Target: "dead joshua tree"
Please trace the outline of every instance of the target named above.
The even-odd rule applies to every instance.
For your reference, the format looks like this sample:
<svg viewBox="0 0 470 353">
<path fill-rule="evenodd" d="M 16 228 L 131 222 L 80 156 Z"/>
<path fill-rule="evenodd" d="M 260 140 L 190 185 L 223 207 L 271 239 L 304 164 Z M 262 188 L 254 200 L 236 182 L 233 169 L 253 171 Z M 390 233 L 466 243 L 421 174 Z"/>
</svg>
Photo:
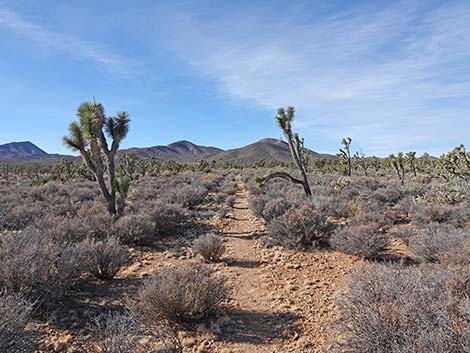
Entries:
<svg viewBox="0 0 470 353">
<path fill-rule="evenodd" d="M 291 125 L 294 118 L 295 111 L 294 107 L 288 107 L 286 112 L 284 108 L 279 108 L 276 120 L 283 133 L 287 140 L 290 152 L 292 156 L 293 160 L 299 171 L 302 179 L 299 179 L 286 172 L 275 172 L 260 178 L 256 178 L 256 182 L 262 186 L 263 185 L 270 180 L 276 178 L 280 178 L 288 180 L 293 183 L 302 185 L 306 197 L 311 200 L 313 197 L 307 175 L 307 163 L 305 156 L 304 139 L 299 137 L 298 133 L 293 133 Z"/>
</svg>

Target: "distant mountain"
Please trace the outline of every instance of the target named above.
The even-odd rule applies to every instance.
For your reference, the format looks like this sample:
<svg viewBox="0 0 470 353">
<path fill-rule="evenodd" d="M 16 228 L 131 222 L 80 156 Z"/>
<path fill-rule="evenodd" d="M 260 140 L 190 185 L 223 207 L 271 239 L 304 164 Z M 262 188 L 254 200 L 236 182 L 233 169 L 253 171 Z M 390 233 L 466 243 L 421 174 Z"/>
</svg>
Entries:
<svg viewBox="0 0 470 353">
<path fill-rule="evenodd" d="M 178 141 L 165 146 L 157 146 L 142 148 L 131 148 L 119 150 L 118 154 L 118 158 L 125 153 L 133 153 L 139 158 L 146 158 L 153 157 L 160 161 L 174 160 L 182 162 L 192 162 L 203 159 L 214 160 L 224 160 L 241 164 L 249 164 L 261 160 L 274 160 L 291 161 L 291 157 L 287 143 L 277 139 L 266 138 L 252 144 L 243 147 L 225 151 L 215 147 L 200 146 L 188 141 Z M 16 142 L 0 145 L 0 160 L 20 162 L 43 161 L 54 161 L 63 158 L 68 158 L 79 161 L 81 157 L 56 154 L 49 154 L 32 143 L 27 141 L 25 142 Z M 336 156 L 325 154 L 321 154 L 310 151 L 312 158 L 336 158 Z"/>
<path fill-rule="evenodd" d="M 35 145 L 29 141 L 24 141 L 22 142 L 14 142 L 0 145 L 0 160 L 15 161 L 24 161 L 45 160 L 58 159 L 64 156 L 56 154 L 49 154 Z"/>
<path fill-rule="evenodd" d="M 0 145 L 0 158 L 4 159 L 14 158 L 22 158 L 26 156 L 30 156 L 47 157 L 47 153 L 32 143 L 28 141 L 22 142 L 14 142 Z"/>
<path fill-rule="evenodd" d="M 166 146 L 156 146 L 144 148 L 132 148 L 120 150 L 118 154 L 129 153 L 134 153 L 139 158 L 147 158 L 152 156 L 156 159 L 160 161 L 172 160 L 189 162 L 204 159 L 208 159 L 224 151 L 218 148 L 212 147 L 200 146 L 184 140 L 172 143 Z"/>
<path fill-rule="evenodd" d="M 289 148 L 287 143 L 278 139 L 269 138 L 265 138 L 254 143 L 243 147 L 229 150 L 220 153 L 211 159 L 224 160 L 241 164 L 249 164 L 263 159 L 266 160 L 280 160 L 290 162 L 292 159 Z M 325 154 L 321 154 L 309 150 L 310 154 L 312 158 L 328 158 L 334 159 L 336 156 Z"/>
</svg>

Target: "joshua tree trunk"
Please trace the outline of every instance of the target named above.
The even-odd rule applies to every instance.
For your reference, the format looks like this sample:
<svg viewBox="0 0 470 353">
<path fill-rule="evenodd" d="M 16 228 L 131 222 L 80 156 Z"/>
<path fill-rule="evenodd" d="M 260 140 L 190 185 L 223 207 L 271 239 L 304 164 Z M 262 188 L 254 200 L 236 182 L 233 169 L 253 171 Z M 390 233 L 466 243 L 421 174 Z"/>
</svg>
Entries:
<svg viewBox="0 0 470 353">
<path fill-rule="evenodd" d="M 350 150 L 350 145 L 352 141 L 353 140 L 350 137 L 342 139 L 341 143 L 345 146 L 344 150 L 342 149 L 339 150 L 340 152 L 339 156 L 344 159 L 347 165 L 346 170 L 346 175 L 350 177 L 352 172 L 352 164 Z"/>
<path fill-rule="evenodd" d="M 292 132 L 291 124 L 293 120 L 295 111 L 293 107 L 288 107 L 287 112 L 282 108 L 279 109 L 276 119 L 287 140 L 290 152 L 295 164 L 297 167 L 301 175 L 301 179 L 298 179 L 286 172 L 276 172 L 259 179 L 262 184 L 274 178 L 282 178 L 303 186 L 304 192 L 307 198 L 311 200 L 313 197 L 309 183 L 306 168 L 306 163 L 302 154 L 304 147 L 304 139 L 299 138 L 298 134 Z"/>
<path fill-rule="evenodd" d="M 63 138 L 65 145 L 75 151 L 79 151 L 88 169 L 92 172 L 95 177 L 101 192 L 106 201 L 108 211 L 112 216 L 117 217 L 117 192 L 119 187 L 119 183 L 115 174 L 115 157 L 121 141 L 126 137 L 129 127 L 129 120 L 127 112 L 119 112 L 117 117 L 106 117 L 103 106 L 99 103 L 94 102 L 92 103 L 85 102 L 78 109 L 79 122 L 73 122 L 70 126 L 70 135 Z M 112 139 L 112 143 L 111 148 L 109 148 L 105 133 Z M 105 168 L 107 172 L 107 181 L 105 177 Z M 123 209 L 122 205 L 118 209 Z"/>
</svg>

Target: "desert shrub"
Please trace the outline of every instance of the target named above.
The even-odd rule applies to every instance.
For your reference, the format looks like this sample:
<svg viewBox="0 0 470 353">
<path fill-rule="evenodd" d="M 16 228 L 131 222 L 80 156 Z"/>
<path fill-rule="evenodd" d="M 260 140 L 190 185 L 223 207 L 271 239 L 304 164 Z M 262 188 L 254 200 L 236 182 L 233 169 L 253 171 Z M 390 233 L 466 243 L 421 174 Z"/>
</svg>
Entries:
<svg viewBox="0 0 470 353">
<path fill-rule="evenodd" d="M 415 199 L 413 197 L 407 196 L 399 200 L 399 201 L 395 207 L 401 212 L 406 215 L 409 215 L 411 211 L 416 203 Z"/>
<path fill-rule="evenodd" d="M 467 235 L 466 239 L 463 240 L 460 245 L 443 252 L 439 256 L 439 261 L 441 264 L 455 266 L 453 265 L 466 266 L 470 266 L 470 237 Z"/>
<path fill-rule="evenodd" d="M 419 231 L 416 227 L 411 224 L 407 224 L 391 229 L 389 232 L 390 237 L 395 238 L 402 240 L 405 245 L 409 246 L 410 239 L 417 235 Z"/>
<path fill-rule="evenodd" d="M 263 216 L 263 212 L 265 208 L 267 203 L 273 200 L 280 199 L 286 199 L 285 195 L 282 194 L 284 193 L 273 191 L 275 192 L 268 192 L 264 194 L 256 195 L 252 195 L 249 202 L 249 206 L 252 211 L 256 216 L 260 218 L 264 218 Z"/>
<path fill-rule="evenodd" d="M 82 221 L 82 225 L 86 232 L 89 237 L 98 238 L 104 238 L 109 236 L 111 231 L 114 220 L 112 216 L 108 213 L 106 208 L 103 203 L 84 203 L 82 207 L 78 212 L 76 217 Z"/>
<path fill-rule="evenodd" d="M 29 226 L 34 224 L 35 220 L 43 216 L 47 209 L 43 206 L 41 206 L 37 203 L 33 203 L 31 204 L 23 204 L 14 206 L 9 209 L 5 209 L 0 216 L 0 229 L 9 230 L 21 230 Z"/>
<path fill-rule="evenodd" d="M 230 195 L 226 197 L 225 201 L 225 205 L 232 208 L 232 206 L 233 208 L 236 200 L 236 197 L 234 195 Z"/>
<path fill-rule="evenodd" d="M 225 247 L 222 239 L 219 235 L 212 233 L 208 233 L 210 234 L 203 235 L 194 240 L 192 249 L 194 253 L 201 255 L 205 261 L 215 261 L 219 260 L 225 251 Z"/>
<path fill-rule="evenodd" d="M 382 182 L 376 178 L 368 176 L 369 177 L 362 176 L 355 179 L 355 184 L 360 188 L 361 188 L 373 191 L 377 190 L 377 189 L 386 187 L 383 182 Z"/>
<path fill-rule="evenodd" d="M 394 204 L 398 202 L 402 196 L 400 190 L 397 186 L 393 185 L 389 185 L 385 188 L 380 188 L 376 190 L 372 193 L 371 197 L 376 200 L 383 204 Z"/>
<path fill-rule="evenodd" d="M 152 352 L 157 353 L 180 353 L 182 350 L 181 345 L 175 331 L 165 325 L 161 324 L 152 332 L 148 332 L 142 323 L 131 313 L 121 313 L 117 312 L 99 316 L 94 321 L 94 325 L 90 327 L 92 332 L 97 338 L 96 342 L 89 348 L 85 350 L 88 353 L 148 353 Z"/>
<path fill-rule="evenodd" d="M 467 193 L 454 182 L 449 182 L 449 183 L 433 185 L 427 193 L 422 198 L 427 202 L 435 204 L 448 205 L 452 205 L 460 203 L 466 199 Z"/>
<path fill-rule="evenodd" d="M 148 317 L 156 319 L 167 319 L 173 322 L 185 322 L 202 319 L 207 317 L 214 313 L 222 302 L 226 297 L 227 291 L 224 279 L 216 276 L 212 270 L 204 265 L 196 264 L 185 264 L 174 267 L 166 267 L 158 274 L 146 280 L 138 295 L 137 310 L 142 314 Z"/>
<path fill-rule="evenodd" d="M 48 210 L 47 214 L 49 214 L 57 216 L 65 216 L 69 217 L 76 214 L 78 212 L 78 208 L 79 204 L 72 204 L 68 198 L 64 200 L 60 200 L 56 198 L 55 199 L 48 201 L 47 202 L 47 206 Z"/>
<path fill-rule="evenodd" d="M 205 179 L 206 180 L 201 180 L 201 185 L 208 191 L 213 191 L 216 185 L 216 181 L 212 180 L 209 180 Z"/>
<path fill-rule="evenodd" d="M 21 345 L 22 345 L 29 340 L 29 334 L 25 331 L 25 327 L 29 319 L 33 309 L 33 305 L 18 294 L 8 292 L 4 290 L 0 292 L 0 351 L 6 353 L 22 352 Z"/>
<path fill-rule="evenodd" d="M 449 223 L 457 227 L 468 227 L 470 220 L 470 209 L 468 204 L 462 203 L 454 206 L 450 205 L 432 204 L 421 202 L 417 202 L 411 209 L 412 222 L 419 225 L 424 225 L 435 222 L 440 223 Z"/>
<path fill-rule="evenodd" d="M 288 210 L 284 215 L 275 219 L 268 224 L 269 236 L 274 242 L 285 246 L 294 248 L 317 247 L 321 248 L 329 245 L 329 239 L 336 226 L 332 222 L 328 221 L 327 217 L 319 212 L 310 205 L 306 204 L 297 208 Z"/>
<path fill-rule="evenodd" d="M 369 259 L 377 258 L 387 247 L 389 240 L 389 236 L 385 233 L 379 230 L 380 226 L 376 224 L 367 224 L 369 225 L 348 226 L 337 229 L 333 234 L 330 241 L 332 248 L 341 252 L 347 253 L 362 257 Z"/>
<path fill-rule="evenodd" d="M 236 192 L 236 183 L 231 181 L 226 180 L 221 186 L 220 185 L 219 191 L 224 194 L 226 195 L 230 195 L 234 196 Z"/>
<path fill-rule="evenodd" d="M 463 203 L 458 205 L 458 206 L 453 208 L 452 216 L 449 222 L 450 223 L 456 227 L 465 228 L 466 228 L 470 227 L 470 204 L 468 203 Z"/>
<path fill-rule="evenodd" d="M 252 211 L 254 215 L 261 218 L 262 216 L 262 212 L 264 209 L 266 202 L 266 201 L 263 197 L 257 196 L 253 196 L 253 194 L 249 201 L 249 207 Z"/>
<path fill-rule="evenodd" d="M 135 244 L 139 245 L 148 244 L 155 237 L 156 233 L 156 226 L 155 222 L 151 220 L 149 216 L 145 216 L 133 214 L 129 214 L 122 217 L 115 222 L 113 229 L 113 233 L 122 243 L 127 244 Z"/>
<path fill-rule="evenodd" d="M 290 209 L 294 206 L 284 198 L 277 198 L 268 201 L 264 206 L 263 210 L 261 212 L 261 216 L 265 221 L 269 222 L 276 218 L 281 216 L 286 213 Z"/>
<path fill-rule="evenodd" d="M 422 196 L 426 193 L 427 189 L 427 185 L 421 183 L 413 182 L 408 182 L 403 185 L 401 185 L 399 189 L 402 196 L 402 197 L 417 198 Z"/>
<path fill-rule="evenodd" d="M 445 205 L 441 205 L 427 204 L 423 202 L 418 202 L 412 207 L 410 211 L 412 216 L 412 222 L 421 225 L 427 224 L 432 222 L 436 222 L 440 223 L 445 222 L 450 218 L 451 212 L 451 206 Z"/>
<path fill-rule="evenodd" d="M 91 215 L 87 214 L 83 216 L 68 217 L 62 216 L 48 216 L 36 222 L 35 226 L 38 228 L 43 230 L 48 233 L 48 236 L 57 241 L 70 242 L 80 242 L 88 238 L 103 239 L 110 235 L 113 228 L 113 220 L 108 213 Z"/>
<path fill-rule="evenodd" d="M 230 209 L 226 207 L 219 207 L 216 212 L 217 216 L 220 218 L 227 218 L 230 212 Z"/>
<path fill-rule="evenodd" d="M 459 253 L 461 251 L 465 251 L 465 245 L 468 246 L 468 242 L 470 239 L 470 233 L 465 230 L 456 229 L 454 226 L 447 224 L 430 223 L 426 228 L 410 239 L 409 246 L 414 253 L 428 261 L 433 262 L 452 261 L 452 256 Z"/>
<path fill-rule="evenodd" d="M 403 214 L 400 209 L 397 205 L 391 206 L 382 204 L 381 202 L 374 199 L 366 199 L 360 201 L 357 205 L 358 207 L 356 211 L 352 220 L 353 224 L 363 224 L 376 223 L 382 225 L 381 226 L 401 223 Z"/>
<path fill-rule="evenodd" d="M 348 291 L 339 299 L 338 304 L 342 313 L 341 320 L 338 320 L 338 335 L 343 336 L 343 342 L 339 342 L 335 351 L 357 353 L 370 352 L 391 353 L 400 352 L 429 353 L 452 352 L 467 352 L 470 345 L 470 332 L 469 299 L 468 292 L 459 287 L 463 283 L 469 283 L 469 271 L 448 271 L 437 267 L 425 268 L 408 267 L 403 268 L 378 264 L 358 268 L 350 278 Z"/>
<path fill-rule="evenodd" d="M 81 265 L 85 271 L 99 279 L 112 279 L 116 274 L 128 261 L 128 252 L 119 243 L 118 239 L 114 237 L 110 237 L 102 240 L 96 240 L 89 238 L 79 244 L 81 256 L 82 256 Z"/>
<path fill-rule="evenodd" d="M 211 195 L 211 197 L 212 201 L 216 203 L 216 204 L 220 204 L 224 203 L 227 196 L 221 193 L 215 193 Z"/>
<path fill-rule="evenodd" d="M 89 234 L 86 225 L 82 219 L 76 218 L 60 217 L 52 216 L 48 216 L 43 219 L 37 222 L 35 226 L 39 229 L 47 232 L 49 237 L 56 241 L 75 242 L 79 242 L 84 240 Z"/>
<path fill-rule="evenodd" d="M 318 210 L 322 213 L 333 217 L 342 218 L 347 218 L 352 213 L 351 206 L 351 200 L 342 196 L 341 194 L 330 194 L 326 195 L 320 195 L 315 198 L 315 205 Z"/>
<path fill-rule="evenodd" d="M 80 271 L 79 265 L 81 256 L 77 247 L 66 243 L 55 242 L 45 234 L 35 229 L 28 228 L 20 233 L 4 235 L 0 240 L 0 285 L 9 290 L 16 293 L 22 293 L 28 298 L 36 302 L 40 306 L 46 306 L 52 302 L 61 298 L 69 293 L 75 283 L 79 279 Z"/>
<path fill-rule="evenodd" d="M 192 207 L 197 205 L 201 203 L 207 195 L 208 191 L 204 186 L 199 183 L 194 182 L 190 184 L 181 184 L 173 188 L 168 199 L 169 200 L 184 207 Z"/>
<path fill-rule="evenodd" d="M 80 187 L 76 187 L 78 188 L 74 188 L 71 192 L 70 195 L 72 202 L 79 202 L 81 203 L 95 200 L 98 196 L 96 191 L 89 189 L 91 188 Z"/>
<path fill-rule="evenodd" d="M 157 234 L 166 235 L 171 232 L 178 230 L 184 222 L 186 218 L 186 213 L 182 206 L 175 204 L 173 204 L 163 200 L 157 200 L 153 202 L 140 208 L 139 212 L 147 217 L 148 216 L 151 221 L 155 223 L 156 231 Z"/>
<path fill-rule="evenodd" d="M 338 194 L 339 197 L 344 200 L 351 200 L 355 199 L 360 196 L 361 193 L 358 187 L 354 185 L 348 185 L 348 186 L 341 190 Z"/>
</svg>

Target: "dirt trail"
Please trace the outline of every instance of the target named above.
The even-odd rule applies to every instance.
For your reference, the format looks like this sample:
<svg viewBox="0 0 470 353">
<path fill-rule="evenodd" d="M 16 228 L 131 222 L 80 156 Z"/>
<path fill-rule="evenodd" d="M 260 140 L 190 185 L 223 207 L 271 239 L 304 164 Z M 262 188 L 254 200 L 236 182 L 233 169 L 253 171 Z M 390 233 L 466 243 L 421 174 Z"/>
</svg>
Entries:
<svg viewBox="0 0 470 353">
<path fill-rule="evenodd" d="M 218 226 L 224 238 L 227 250 L 223 260 L 227 266 L 220 268 L 229 280 L 232 287 L 232 297 L 231 308 L 232 312 L 228 313 L 230 319 L 223 331 L 223 338 L 217 351 L 238 353 L 277 352 L 328 352 L 328 325 L 337 318 L 337 311 L 333 299 L 335 291 L 341 287 L 347 274 L 356 260 L 349 256 L 334 252 L 309 252 L 305 253 L 274 247 L 268 248 L 257 239 L 264 233 L 264 225 L 251 212 L 248 207 L 248 193 L 242 182 L 238 179 L 235 205 L 229 219 Z"/>
<path fill-rule="evenodd" d="M 283 312 L 273 312 L 268 295 L 267 284 L 262 266 L 265 264 L 259 251 L 259 245 L 255 238 L 261 235 L 264 229 L 260 221 L 254 217 L 248 207 L 248 197 L 247 192 L 239 180 L 237 184 L 236 201 L 229 220 L 221 229 L 226 245 L 226 254 L 224 260 L 227 265 L 226 270 L 232 286 L 233 310 L 230 314 L 231 324 L 226 328 L 224 335 L 226 339 L 224 347 L 229 347 L 235 352 L 277 352 L 282 345 L 283 338 L 288 332 L 292 319 L 289 315 Z"/>
</svg>

